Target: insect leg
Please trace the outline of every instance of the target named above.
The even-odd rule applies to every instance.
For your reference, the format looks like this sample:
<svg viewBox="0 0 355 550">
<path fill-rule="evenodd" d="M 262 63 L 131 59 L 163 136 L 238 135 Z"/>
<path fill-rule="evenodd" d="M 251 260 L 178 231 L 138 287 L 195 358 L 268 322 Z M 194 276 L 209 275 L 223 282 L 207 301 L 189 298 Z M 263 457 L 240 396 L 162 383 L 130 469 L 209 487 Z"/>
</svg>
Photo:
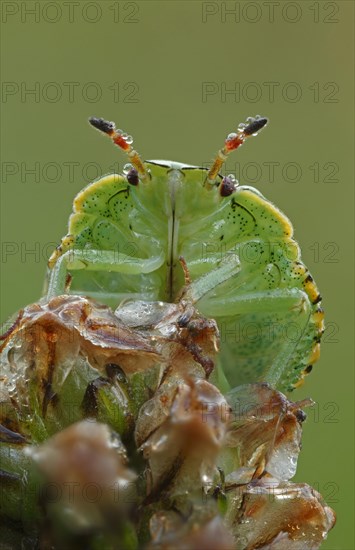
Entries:
<svg viewBox="0 0 355 550">
<path fill-rule="evenodd" d="M 224 297 L 221 293 L 213 296 L 210 292 L 195 305 L 202 314 L 216 319 L 221 333 L 221 354 L 224 373 L 233 386 L 253 380 L 268 382 L 273 386 L 288 390 L 307 372 L 305 369 L 310 360 L 315 345 L 314 338 L 319 331 L 312 317 L 313 312 L 312 305 L 306 293 L 298 289 L 277 289 L 242 293 L 241 287 L 235 296 Z"/>
<path fill-rule="evenodd" d="M 58 258 L 53 268 L 49 273 L 49 280 L 47 294 L 47 299 L 65 293 L 66 289 L 67 279 L 68 272 L 79 270 L 112 272 L 132 274 L 150 273 L 158 269 L 164 263 L 164 255 L 162 250 L 155 255 L 147 259 L 137 258 L 113 251 L 86 249 L 73 249 L 66 252 Z"/>
<path fill-rule="evenodd" d="M 234 277 L 238 276 L 241 270 L 240 262 L 238 256 L 233 254 L 223 260 L 216 268 L 202 276 L 186 286 L 183 290 L 180 299 L 184 299 L 193 303 L 196 303 L 222 283 Z"/>
</svg>

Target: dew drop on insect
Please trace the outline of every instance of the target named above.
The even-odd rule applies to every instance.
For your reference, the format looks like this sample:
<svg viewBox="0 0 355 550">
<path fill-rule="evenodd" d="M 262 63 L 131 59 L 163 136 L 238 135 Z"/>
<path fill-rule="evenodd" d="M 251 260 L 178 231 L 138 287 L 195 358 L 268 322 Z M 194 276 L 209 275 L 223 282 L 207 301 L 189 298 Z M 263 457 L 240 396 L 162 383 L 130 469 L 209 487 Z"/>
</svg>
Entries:
<svg viewBox="0 0 355 550">
<path fill-rule="evenodd" d="M 239 123 L 238 125 L 238 129 L 242 131 L 244 130 L 247 125 L 244 123 Z"/>
<path fill-rule="evenodd" d="M 257 120 L 261 118 L 261 115 L 257 114 L 254 118 Z"/>
<path fill-rule="evenodd" d="M 235 133 L 230 133 L 227 137 L 227 141 L 231 141 L 237 137 L 237 134 Z"/>
<path fill-rule="evenodd" d="M 128 138 L 128 134 L 125 132 L 123 132 L 121 137 L 125 140 Z"/>
<path fill-rule="evenodd" d="M 240 183 L 238 181 L 238 179 L 237 181 L 234 175 L 235 174 L 229 174 L 227 177 L 230 181 L 236 184 Z"/>
<path fill-rule="evenodd" d="M 132 144 L 133 142 L 133 137 L 130 135 L 128 135 L 125 139 L 126 143 L 128 144 Z"/>
<path fill-rule="evenodd" d="M 127 175 L 132 169 L 133 167 L 134 166 L 130 163 L 128 163 L 124 165 L 123 170 L 123 174 Z"/>
<path fill-rule="evenodd" d="M 116 129 L 116 132 L 120 135 L 122 135 L 124 133 L 122 129 Z"/>
</svg>

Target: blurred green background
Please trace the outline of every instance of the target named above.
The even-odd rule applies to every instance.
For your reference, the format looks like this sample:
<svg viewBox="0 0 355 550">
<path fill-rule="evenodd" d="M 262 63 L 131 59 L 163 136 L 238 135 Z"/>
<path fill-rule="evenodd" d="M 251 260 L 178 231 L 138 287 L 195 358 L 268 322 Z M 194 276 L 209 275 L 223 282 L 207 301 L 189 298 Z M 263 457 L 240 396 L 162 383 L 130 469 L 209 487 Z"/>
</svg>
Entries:
<svg viewBox="0 0 355 550">
<path fill-rule="evenodd" d="M 227 134 L 249 115 L 259 114 L 270 117 L 270 125 L 258 139 L 252 140 L 228 161 L 226 172 L 239 172 L 240 182 L 255 185 L 291 218 L 305 260 L 324 298 L 327 326 L 320 361 L 294 399 L 310 396 L 317 402 L 304 427 L 303 447 L 296 479 L 317 487 L 337 513 L 339 521 L 322 548 L 354 550 L 353 525 L 353 309 L 353 178 L 352 167 L 353 145 L 352 110 L 353 82 L 353 2 L 225 2 L 174 1 L 110 2 L 2 2 L 2 122 L 1 173 L 1 319 L 4 323 L 9 315 L 40 296 L 48 255 L 64 233 L 74 196 L 90 179 L 124 166 L 125 157 L 86 123 L 89 115 L 104 116 L 135 136 L 135 145 L 145 158 L 171 159 L 199 165 L 209 162 Z"/>
</svg>

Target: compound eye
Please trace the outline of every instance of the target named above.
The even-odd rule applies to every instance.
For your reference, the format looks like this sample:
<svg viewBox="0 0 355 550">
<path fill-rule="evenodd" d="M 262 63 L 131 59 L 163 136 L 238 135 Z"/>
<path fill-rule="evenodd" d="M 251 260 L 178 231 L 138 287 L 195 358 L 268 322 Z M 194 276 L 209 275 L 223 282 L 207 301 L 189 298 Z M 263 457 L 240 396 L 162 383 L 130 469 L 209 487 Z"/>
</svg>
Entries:
<svg viewBox="0 0 355 550">
<path fill-rule="evenodd" d="M 295 415 L 298 421 L 301 423 L 305 421 L 307 417 L 306 413 L 303 410 L 299 409 L 295 412 Z"/>
<path fill-rule="evenodd" d="M 126 176 L 128 183 L 135 186 L 138 185 L 139 181 L 138 171 L 136 169 L 132 167 L 128 172 L 126 175 Z"/>
<path fill-rule="evenodd" d="M 236 187 L 238 183 L 236 179 L 235 179 L 233 175 L 230 175 L 223 178 L 221 183 L 219 187 L 220 195 L 223 197 L 227 197 L 231 195 L 236 189 Z"/>
</svg>

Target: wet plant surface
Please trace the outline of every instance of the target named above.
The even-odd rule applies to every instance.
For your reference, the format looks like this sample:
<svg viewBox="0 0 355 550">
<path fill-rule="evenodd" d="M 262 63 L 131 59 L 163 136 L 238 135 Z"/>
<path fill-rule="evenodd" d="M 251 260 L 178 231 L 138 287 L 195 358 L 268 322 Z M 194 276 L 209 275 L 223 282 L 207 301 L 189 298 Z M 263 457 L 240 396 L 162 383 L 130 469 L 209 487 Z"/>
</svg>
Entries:
<svg viewBox="0 0 355 550">
<path fill-rule="evenodd" d="M 218 387 L 218 367 L 219 333 L 215 322 L 200 315 L 187 300 L 172 304 L 160 302 L 131 302 L 114 311 L 89 299 L 74 295 L 63 295 L 28 306 L 22 311 L 2 340 L 0 393 L 1 407 L 1 537 L 3 548 L 72 548 L 133 549 L 138 548 L 185 549 L 318 549 L 336 519 L 318 492 L 305 484 L 292 483 L 301 446 L 302 426 L 307 416 L 303 410 L 313 401 L 293 402 L 267 384 L 243 384 L 222 395 Z"/>
</svg>

